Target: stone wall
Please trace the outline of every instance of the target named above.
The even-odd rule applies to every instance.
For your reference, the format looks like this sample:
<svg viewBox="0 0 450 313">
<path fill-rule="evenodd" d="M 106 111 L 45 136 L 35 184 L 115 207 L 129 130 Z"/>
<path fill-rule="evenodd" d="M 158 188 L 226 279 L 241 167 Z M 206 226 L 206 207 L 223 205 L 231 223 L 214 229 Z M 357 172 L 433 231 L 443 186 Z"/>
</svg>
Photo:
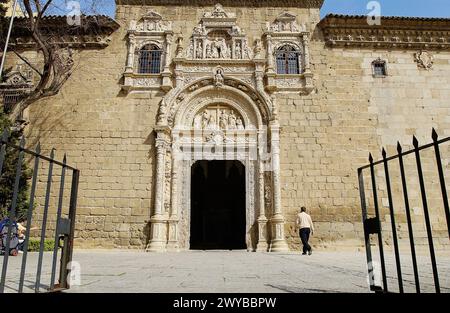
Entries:
<svg viewBox="0 0 450 313">
<path fill-rule="evenodd" d="M 436 127 L 442 136 L 449 135 L 450 52 L 435 53 L 434 69 L 428 71 L 419 69 L 414 60 L 414 51 L 391 51 L 332 48 L 326 47 L 319 29 L 315 26 L 319 21 L 319 10 L 288 8 L 303 23 L 307 23 L 314 32 L 310 51 L 315 90 L 309 95 L 294 93 L 277 93 L 276 97 L 280 112 L 281 134 L 281 164 L 282 204 L 286 220 L 286 235 L 291 248 L 296 250 L 299 246 L 298 234 L 294 230 L 295 215 L 302 204 L 307 207 L 316 223 L 316 234 L 311 241 L 315 247 L 362 246 L 361 212 L 356 172 L 358 167 L 367 163 L 369 151 L 380 157 L 378 150 L 384 145 L 390 154 L 394 152 L 396 140 L 410 144 L 412 135 L 416 134 L 421 142 L 430 142 L 431 127 Z M 59 159 L 66 152 L 69 164 L 81 169 L 81 175 L 76 228 L 76 245 L 80 247 L 125 248 L 144 248 L 148 240 L 148 222 L 153 204 L 154 182 L 154 129 L 158 105 L 165 93 L 158 91 L 126 94 L 121 89 L 127 54 L 126 31 L 131 20 L 137 19 L 148 11 L 149 7 L 129 6 L 118 6 L 116 19 L 122 27 L 112 35 L 110 46 L 102 50 L 82 50 L 77 55 L 77 69 L 58 96 L 33 105 L 29 112 L 30 122 L 28 136 L 30 143 L 40 140 L 46 152 L 55 147 Z M 287 8 L 225 8 L 237 14 L 238 24 L 247 34 L 250 43 L 261 36 L 267 21 L 271 22 Z M 205 11 L 211 7 L 172 7 L 155 6 L 151 8 L 173 23 L 174 33 L 183 35 L 187 39 Z M 372 77 L 371 62 L 379 57 L 388 61 L 389 76 L 385 79 Z M 37 207 L 42 205 L 44 189 L 40 189 Z M 437 213 L 436 222 L 442 224 L 441 216 Z M 448 167 L 448 153 L 444 163 Z"/>
</svg>

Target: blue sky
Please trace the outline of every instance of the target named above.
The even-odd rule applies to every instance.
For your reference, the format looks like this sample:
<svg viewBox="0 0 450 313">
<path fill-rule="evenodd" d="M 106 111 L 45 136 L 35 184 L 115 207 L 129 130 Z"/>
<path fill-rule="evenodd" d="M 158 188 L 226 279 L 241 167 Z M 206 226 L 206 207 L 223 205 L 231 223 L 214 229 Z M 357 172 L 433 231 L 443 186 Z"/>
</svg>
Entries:
<svg viewBox="0 0 450 313">
<path fill-rule="evenodd" d="M 446 17 L 450 18 L 450 0 L 378 0 L 381 6 L 381 14 L 388 16 L 405 16 L 428 17 Z M 325 3 L 322 9 L 322 17 L 329 13 L 350 14 L 354 14 L 365 15 L 370 11 L 366 9 L 369 0 L 325 0 Z M 98 4 L 96 13 L 106 14 L 114 17 L 114 0 L 97 0 L 96 3 Z M 93 0 L 82 0 L 81 3 L 88 8 L 87 4 Z M 57 0 L 56 2 L 64 3 L 64 0 Z"/>
</svg>

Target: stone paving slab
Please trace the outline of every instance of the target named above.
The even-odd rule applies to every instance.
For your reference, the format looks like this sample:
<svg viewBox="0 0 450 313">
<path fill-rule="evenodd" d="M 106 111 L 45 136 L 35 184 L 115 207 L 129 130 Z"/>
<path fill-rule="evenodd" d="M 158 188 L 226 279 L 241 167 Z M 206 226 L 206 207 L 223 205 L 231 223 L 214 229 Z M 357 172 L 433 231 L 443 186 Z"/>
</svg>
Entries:
<svg viewBox="0 0 450 313">
<path fill-rule="evenodd" d="M 134 251 L 109 250 L 105 251 L 93 250 L 75 250 L 73 260 L 79 263 L 81 274 L 81 285 L 72 287 L 68 292 L 90 293 L 99 292 L 166 293 L 239 293 L 244 292 L 267 293 L 343 292 L 362 293 L 369 292 L 367 281 L 367 271 L 365 254 L 361 252 L 314 252 L 312 256 L 303 256 L 298 253 L 252 253 L 244 251 L 196 251 L 156 254 Z M 419 256 L 422 290 L 426 292 L 433 292 L 432 273 L 428 258 Z M 21 257 L 11 257 L 9 266 L 6 292 L 15 292 L 19 275 Z M 443 292 L 450 292 L 450 257 L 440 257 L 438 264 Z M 25 286 L 27 292 L 33 292 L 37 259 L 37 253 L 30 253 L 26 275 Z M 51 253 L 45 253 L 41 290 L 48 287 L 50 279 Z M 390 289 L 395 292 L 396 287 L 395 260 L 387 255 L 387 266 Z M 412 271 L 406 264 L 403 269 L 406 289 L 410 292 L 414 291 Z"/>
</svg>

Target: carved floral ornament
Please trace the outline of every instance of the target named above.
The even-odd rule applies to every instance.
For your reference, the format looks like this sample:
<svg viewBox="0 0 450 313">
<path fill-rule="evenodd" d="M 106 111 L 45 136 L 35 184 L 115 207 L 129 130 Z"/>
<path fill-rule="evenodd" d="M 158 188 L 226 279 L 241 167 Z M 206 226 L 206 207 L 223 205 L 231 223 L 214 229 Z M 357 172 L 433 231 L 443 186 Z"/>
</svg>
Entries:
<svg viewBox="0 0 450 313">
<path fill-rule="evenodd" d="M 429 52 L 425 51 L 422 51 L 415 53 L 415 60 L 417 63 L 419 68 L 422 68 L 428 70 L 432 69 L 434 62 L 434 58 Z"/>
</svg>

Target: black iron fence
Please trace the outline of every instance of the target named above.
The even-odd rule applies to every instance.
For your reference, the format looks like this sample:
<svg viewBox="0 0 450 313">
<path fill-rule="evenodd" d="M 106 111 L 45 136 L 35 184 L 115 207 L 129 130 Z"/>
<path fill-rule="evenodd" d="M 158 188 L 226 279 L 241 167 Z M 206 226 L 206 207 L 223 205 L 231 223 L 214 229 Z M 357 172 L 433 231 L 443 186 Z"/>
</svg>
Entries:
<svg viewBox="0 0 450 313">
<path fill-rule="evenodd" d="M 18 292 L 30 291 L 38 292 L 42 290 L 57 291 L 69 288 L 74 234 L 78 187 L 80 170 L 67 165 L 65 155 L 62 162 L 55 160 L 55 150 L 53 149 L 48 157 L 41 154 L 40 144 L 38 143 L 34 152 L 25 148 L 25 140 L 22 136 L 19 145 L 15 145 L 10 139 L 9 133 L 6 129 L 2 135 L 0 147 L 0 175 L 6 174 L 2 171 L 7 159 L 15 153 L 17 160 L 15 167 L 15 177 L 13 181 L 12 199 L 6 211 L 8 216 L 4 217 L 4 226 L 1 232 L 0 244 L 3 254 L 3 260 L 1 272 L 0 293 L 9 291 Z M 30 162 L 32 169 L 31 187 L 29 191 L 29 206 L 26 215 L 26 229 L 25 234 L 21 234 L 17 222 L 18 216 L 17 207 L 21 175 L 25 162 Z M 30 252 L 32 240 L 36 243 L 34 252 Z M 34 262 L 32 272 L 28 268 L 30 261 Z M 59 266 L 59 278 L 57 284 L 55 280 L 58 267 Z M 60 175 L 53 174 L 59 167 Z M 55 180 L 59 180 L 59 184 L 53 184 Z M 43 278 L 49 280 L 44 285 Z M 19 252 L 23 254 L 20 259 Z M 48 171 L 46 176 L 44 170 Z M 32 228 L 33 224 L 38 225 Z M 59 264 L 57 262 L 59 256 Z"/>
<path fill-rule="evenodd" d="M 425 266 L 431 266 L 432 278 L 428 283 L 428 287 L 433 288 L 436 293 L 441 293 L 440 278 L 434 239 L 436 235 L 438 226 L 433 228 L 433 221 L 440 221 L 441 234 L 439 243 L 444 246 L 450 243 L 450 215 L 445 175 L 448 174 L 448 164 L 443 165 L 441 153 L 442 148 L 448 149 L 449 137 L 440 140 L 437 133 L 433 128 L 432 135 L 433 143 L 420 146 L 416 137 L 413 138 L 413 149 L 404 152 L 402 146 L 398 142 L 396 155 L 388 156 L 386 150 L 382 149 L 382 159 L 375 162 L 371 153 L 369 157 L 369 164 L 358 169 L 359 186 L 364 227 L 366 252 L 371 291 L 390 292 L 393 280 L 395 287 L 391 289 L 401 293 L 405 292 L 405 282 L 409 282 L 410 287 L 419 294 L 422 290 L 427 270 L 420 267 L 417 250 L 419 246 L 416 236 L 418 231 L 414 229 L 418 223 L 412 220 L 423 219 L 425 231 L 423 232 L 424 239 L 421 246 L 429 259 L 421 264 Z M 387 272 L 386 238 L 384 238 L 382 208 L 383 204 L 380 205 L 380 193 L 383 193 L 387 210 L 385 225 L 390 225 L 389 230 L 391 236 L 395 267 L 394 274 L 389 276 Z M 397 224 L 398 220 L 405 221 L 406 226 L 404 239 L 409 255 L 407 259 L 401 251 L 399 240 L 399 232 L 403 229 Z M 372 250 L 372 246 L 378 246 L 378 252 L 376 256 L 379 261 L 382 283 L 376 284 L 376 270 Z M 408 279 L 403 274 L 409 269 L 402 263 L 408 261 L 412 269 Z M 397 184 L 397 200 L 394 201 L 393 185 Z M 438 217 L 430 214 L 430 201 L 432 197 L 433 211 Z M 430 187 L 430 177 L 434 177 L 435 183 Z M 412 209 L 411 201 L 416 201 L 417 207 Z M 385 181 L 378 182 L 376 177 L 383 177 Z M 368 181 L 363 180 L 365 175 L 370 176 Z M 409 162 L 408 167 L 405 163 L 407 157 Z M 371 190 L 367 193 L 366 197 L 366 189 Z M 420 275 L 420 271 L 425 274 Z"/>
</svg>

